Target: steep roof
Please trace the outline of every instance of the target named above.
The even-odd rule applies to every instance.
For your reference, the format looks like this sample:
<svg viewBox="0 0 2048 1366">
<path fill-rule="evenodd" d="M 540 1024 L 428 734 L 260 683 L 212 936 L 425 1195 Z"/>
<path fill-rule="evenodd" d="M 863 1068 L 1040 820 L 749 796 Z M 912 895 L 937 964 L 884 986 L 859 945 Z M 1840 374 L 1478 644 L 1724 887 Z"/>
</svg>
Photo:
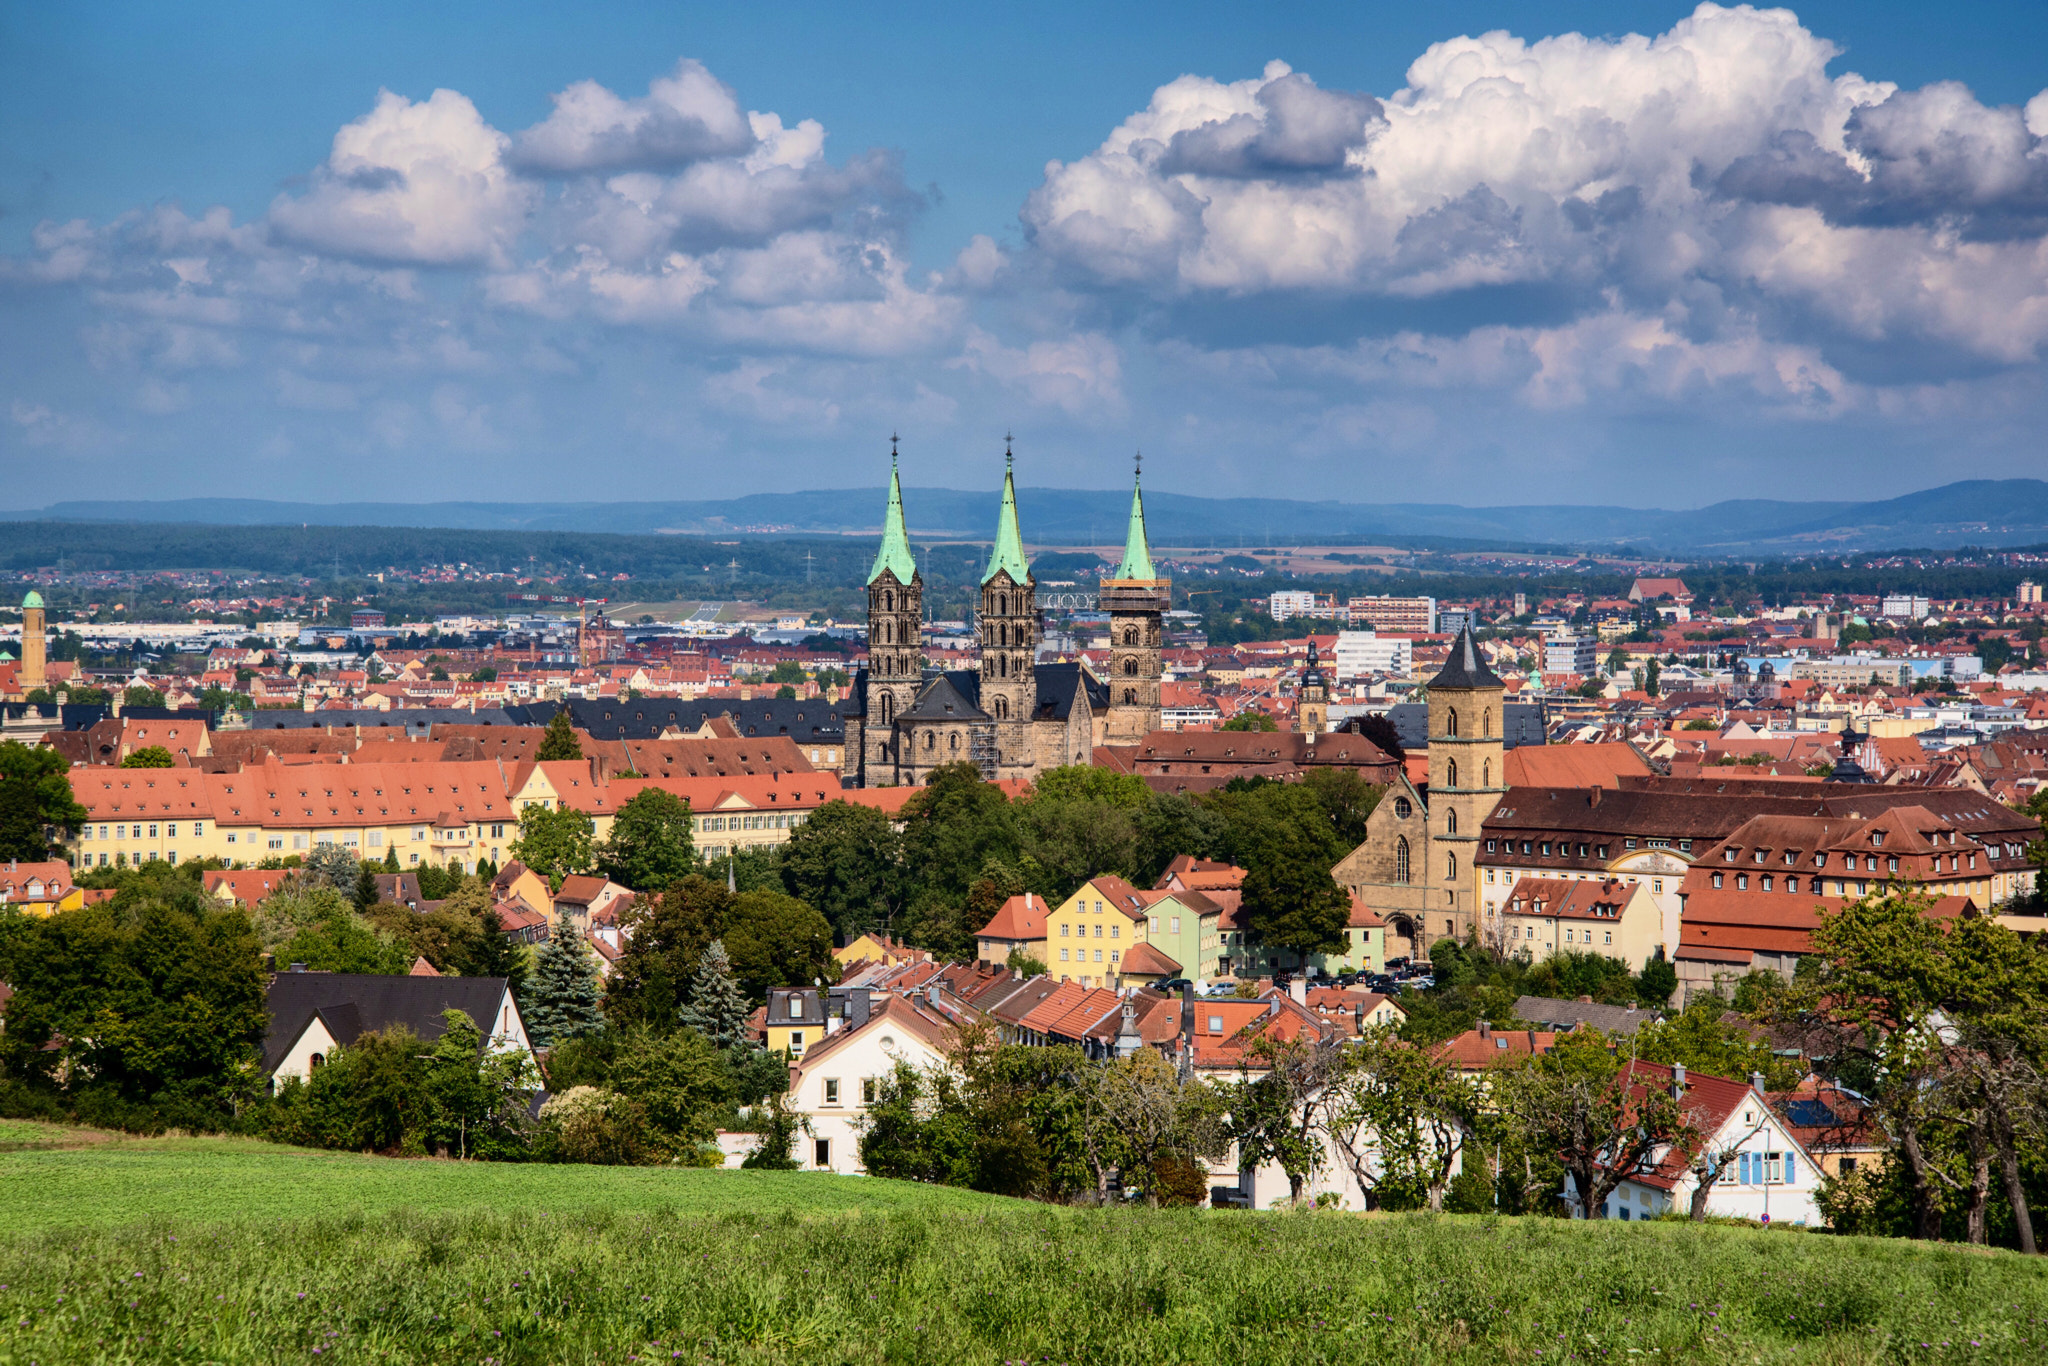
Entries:
<svg viewBox="0 0 2048 1366">
<path fill-rule="evenodd" d="M 1503 684 L 1477 649 L 1469 623 L 1461 630 L 1444 667 L 1429 683 L 1429 689 L 1466 689 L 1501 688 Z"/>
<path fill-rule="evenodd" d="M 984 586 L 994 579 L 998 573 L 1007 573 L 1013 582 L 1022 585 L 1030 576 L 1030 569 L 1024 554 L 1018 522 L 1013 473 L 1009 467 L 1009 457 L 1006 451 L 1006 469 L 997 530 L 989 562 L 980 581 Z"/>
<path fill-rule="evenodd" d="M 900 714 L 899 721 L 975 721 L 988 719 L 987 714 L 965 695 L 950 674 L 941 673 L 925 685 L 911 706 Z"/>
<path fill-rule="evenodd" d="M 917 573 L 904 521 L 899 474 L 896 467 L 895 455 L 892 448 L 892 465 L 889 491 L 880 546 L 866 583 L 873 584 L 886 571 L 893 573 L 900 583 L 909 584 Z"/>
<path fill-rule="evenodd" d="M 1510 787 L 1615 788 L 1624 774 L 1647 775 L 1655 771 L 1641 753 L 1627 741 L 1584 744 L 1520 746 L 1506 753 L 1503 766 L 1504 784 Z"/>
<path fill-rule="evenodd" d="M 1177 976 L 1183 971 L 1180 963 L 1149 943 L 1141 943 L 1127 952 L 1121 965 L 1123 973 L 1147 976 Z"/>
<path fill-rule="evenodd" d="M 1149 542 L 1144 517 L 1141 483 L 1134 476 L 1134 489 L 1127 530 L 1126 546 L 1120 563 L 1111 577 L 1115 580 L 1155 580 L 1159 578 L 1149 555 Z"/>
<path fill-rule="evenodd" d="M 1043 940 L 1046 936 L 1045 918 L 1047 906 L 1044 900 L 1028 892 L 1007 899 L 987 923 L 977 933 L 977 937 L 1018 941 Z"/>
<path fill-rule="evenodd" d="M 507 979 L 495 977 L 417 977 L 402 975 L 289 972 L 275 976 L 267 992 L 269 1027 L 264 1046 L 264 1071 L 274 1070 L 317 1013 L 338 1043 L 346 1046 L 362 1034 L 404 1023 L 422 1040 L 438 1039 L 445 1029 L 441 1011 L 455 1008 L 468 1014 L 488 1040 L 498 1023 L 494 1015 L 506 997 Z"/>
</svg>

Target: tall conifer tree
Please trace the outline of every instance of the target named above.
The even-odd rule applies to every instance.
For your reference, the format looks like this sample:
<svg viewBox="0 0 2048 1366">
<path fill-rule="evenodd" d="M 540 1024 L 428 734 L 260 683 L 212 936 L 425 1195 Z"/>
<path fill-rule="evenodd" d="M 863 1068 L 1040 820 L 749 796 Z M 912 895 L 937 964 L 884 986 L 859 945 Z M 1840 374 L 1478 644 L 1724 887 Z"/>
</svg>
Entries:
<svg viewBox="0 0 2048 1366">
<path fill-rule="evenodd" d="M 534 970 L 521 995 L 521 1007 L 530 1041 L 537 1047 L 550 1047 L 604 1027 L 599 1007 L 598 973 L 583 935 L 567 917 L 563 917 L 537 955 Z"/>
</svg>

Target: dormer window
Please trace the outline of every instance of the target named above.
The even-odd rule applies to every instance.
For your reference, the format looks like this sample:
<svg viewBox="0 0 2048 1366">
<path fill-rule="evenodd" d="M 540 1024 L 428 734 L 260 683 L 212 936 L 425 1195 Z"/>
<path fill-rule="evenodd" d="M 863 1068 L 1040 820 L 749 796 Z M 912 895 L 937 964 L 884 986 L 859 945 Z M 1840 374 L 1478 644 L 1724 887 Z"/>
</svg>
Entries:
<svg viewBox="0 0 2048 1366">
<path fill-rule="evenodd" d="M 1729 847 L 1724 847 L 1724 859 L 1732 863 L 1737 857 L 1737 850 L 1731 846 Z"/>
<path fill-rule="evenodd" d="M 1885 832 L 1880 830 L 1872 833 L 1871 840 L 1872 846 L 1876 848 L 1883 847 L 1885 840 Z"/>
<path fill-rule="evenodd" d="M 1783 861 L 1786 866 L 1793 866 L 1796 862 L 1797 856 L 1795 851 L 1787 850 L 1783 856 Z"/>
<path fill-rule="evenodd" d="M 1817 868 L 1825 868 L 1827 863 L 1827 854 L 1824 852 L 1816 852 L 1814 859 L 1814 866 Z"/>
</svg>

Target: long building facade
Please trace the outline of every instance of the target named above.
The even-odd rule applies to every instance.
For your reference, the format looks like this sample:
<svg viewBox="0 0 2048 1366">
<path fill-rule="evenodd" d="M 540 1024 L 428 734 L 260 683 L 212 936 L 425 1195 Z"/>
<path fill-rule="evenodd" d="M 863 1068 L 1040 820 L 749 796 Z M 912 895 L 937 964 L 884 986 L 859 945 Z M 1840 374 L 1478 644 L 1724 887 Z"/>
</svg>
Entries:
<svg viewBox="0 0 2048 1366">
<path fill-rule="evenodd" d="M 852 786 L 916 786 L 945 764 L 970 761 L 989 780 L 1029 780 L 1049 768 L 1090 762 L 1097 742 L 1135 742 L 1160 726 L 1163 621 L 1172 585 L 1152 567 L 1140 489 L 1135 488 L 1124 555 L 1113 575 L 1102 582 L 1102 600 L 1112 619 L 1111 678 L 1102 680 L 1080 663 L 1040 663 L 1036 657 L 1043 630 L 1035 576 L 1025 555 L 1009 451 L 994 540 L 977 599 L 978 657 L 973 670 L 929 669 L 923 653 L 924 586 L 907 531 L 894 451 L 881 542 L 867 582 L 870 664 L 857 674 L 847 717 L 842 778 Z"/>
</svg>

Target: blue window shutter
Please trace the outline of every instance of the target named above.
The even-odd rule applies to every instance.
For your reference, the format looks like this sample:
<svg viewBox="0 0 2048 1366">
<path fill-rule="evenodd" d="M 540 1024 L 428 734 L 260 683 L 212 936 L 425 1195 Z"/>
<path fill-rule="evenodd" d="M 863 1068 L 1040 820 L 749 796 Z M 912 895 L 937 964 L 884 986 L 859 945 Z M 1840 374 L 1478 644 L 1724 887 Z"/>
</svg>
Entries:
<svg viewBox="0 0 2048 1366">
<path fill-rule="evenodd" d="M 1787 1152 L 1785 1156 L 1785 1168 L 1784 1181 L 1789 1184 L 1797 1181 L 1797 1170 L 1795 1154 Z"/>
<path fill-rule="evenodd" d="M 1750 1155 L 1746 1152 L 1738 1153 L 1738 1183 L 1745 1185 L 1751 1184 L 1750 1171 Z"/>
</svg>

